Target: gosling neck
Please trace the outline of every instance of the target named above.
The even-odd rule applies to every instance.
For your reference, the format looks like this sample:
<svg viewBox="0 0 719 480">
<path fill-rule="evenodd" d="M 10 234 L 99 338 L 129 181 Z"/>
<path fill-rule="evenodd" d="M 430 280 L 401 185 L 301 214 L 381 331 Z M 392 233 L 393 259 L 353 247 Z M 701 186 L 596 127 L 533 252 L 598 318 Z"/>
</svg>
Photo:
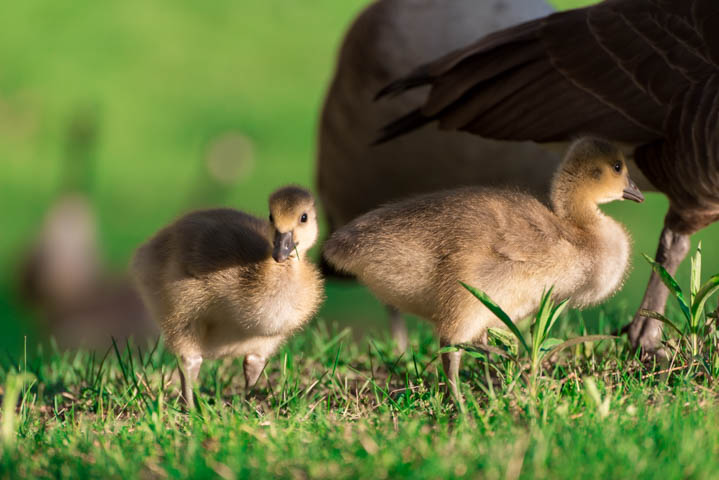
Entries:
<svg viewBox="0 0 719 480">
<path fill-rule="evenodd" d="M 586 227 L 591 225 L 597 221 L 603 215 L 599 209 L 596 202 L 586 187 L 584 187 L 577 177 L 568 172 L 560 172 L 555 178 L 552 184 L 550 195 L 550 200 L 553 212 L 560 218 L 567 220 L 581 227 Z"/>
</svg>

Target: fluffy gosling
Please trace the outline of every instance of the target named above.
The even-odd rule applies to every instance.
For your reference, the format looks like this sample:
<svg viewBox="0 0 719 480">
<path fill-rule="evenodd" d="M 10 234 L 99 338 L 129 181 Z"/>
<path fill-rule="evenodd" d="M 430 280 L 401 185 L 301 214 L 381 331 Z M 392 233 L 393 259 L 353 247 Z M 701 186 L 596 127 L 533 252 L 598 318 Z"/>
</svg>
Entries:
<svg viewBox="0 0 719 480">
<path fill-rule="evenodd" d="M 132 267 L 143 299 L 160 326 L 168 347 L 179 357 L 182 397 L 190 409 L 194 405 L 193 390 L 203 359 L 227 356 L 244 356 L 243 364 L 246 389 L 250 389 L 255 385 L 269 358 L 285 340 L 306 323 L 318 309 L 323 296 L 322 280 L 317 268 L 307 260 L 305 253 L 317 241 L 318 229 L 314 199 L 308 191 L 293 185 L 276 190 L 269 198 L 269 222 L 240 211 L 227 208 L 198 211 L 186 215 L 161 230 L 137 250 Z"/>
<path fill-rule="evenodd" d="M 630 237 L 621 224 L 603 214 L 596 205 L 622 199 L 643 202 L 643 196 L 629 176 L 623 154 L 615 145 L 599 139 L 585 138 L 577 141 L 570 148 L 552 181 L 549 208 L 530 195 L 510 190 L 470 187 L 427 194 L 384 206 L 359 217 L 334 233 L 324 246 L 324 256 L 336 269 L 353 274 L 387 305 L 426 318 L 434 324 L 442 345 L 485 342 L 487 328 L 503 326 L 493 314 L 460 285 L 461 281 L 485 291 L 515 320 L 535 314 L 542 292 L 553 285 L 556 298 L 571 298 L 573 306 L 580 308 L 601 302 L 620 288 L 627 271 L 630 251 Z M 461 352 L 443 354 L 443 365 L 454 394 L 460 399 L 457 384 Z"/>
</svg>

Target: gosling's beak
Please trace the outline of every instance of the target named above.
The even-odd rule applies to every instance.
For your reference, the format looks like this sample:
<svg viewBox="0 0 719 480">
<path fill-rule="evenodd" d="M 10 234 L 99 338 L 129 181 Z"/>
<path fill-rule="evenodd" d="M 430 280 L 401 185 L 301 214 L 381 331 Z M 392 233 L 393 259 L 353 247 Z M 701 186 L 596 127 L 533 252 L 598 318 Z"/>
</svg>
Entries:
<svg viewBox="0 0 719 480">
<path fill-rule="evenodd" d="M 296 245 L 293 240 L 293 236 L 292 231 L 281 233 L 276 230 L 272 255 L 273 259 L 277 262 L 282 262 L 286 260 L 292 252 Z"/>
<path fill-rule="evenodd" d="M 625 199 L 628 199 L 640 203 L 644 201 L 644 196 L 633 181 L 628 177 L 628 186 L 624 189 L 622 197 Z"/>
</svg>

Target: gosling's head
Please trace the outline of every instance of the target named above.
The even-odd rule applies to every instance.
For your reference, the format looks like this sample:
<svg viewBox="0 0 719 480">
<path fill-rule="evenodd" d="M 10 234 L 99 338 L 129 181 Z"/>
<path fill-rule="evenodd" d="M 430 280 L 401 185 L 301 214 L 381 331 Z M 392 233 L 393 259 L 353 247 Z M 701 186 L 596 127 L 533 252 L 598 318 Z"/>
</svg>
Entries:
<svg viewBox="0 0 719 480">
<path fill-rule="evenodd" d="M 615 144 L 601 139 L 588 137 L 577 140 L 570 147 L 563 162 L 554 177 L 552 188 L 552 200 L 555 206 L 570 203 L 577 205 L 587 202 L 596 205 L 618 200 L 628 199 L 637 202 L 643 202 L 644 197 L 629 175 L 624 154 Z"/>
<path fill-rule="evenodd" d="M 317 218 L 314 199 L 310 192 L 300 187 L 294 186 L 286 186 L 273 193 L 269 199 L 269 205 L 270 213 L 269 218 L 273 231 L 273 247 L 272 256 L 276 262 L 282 262 L 293 255 L 296 251 L 304 254 L 316 241 L 318 234 Z"/>
</svg>

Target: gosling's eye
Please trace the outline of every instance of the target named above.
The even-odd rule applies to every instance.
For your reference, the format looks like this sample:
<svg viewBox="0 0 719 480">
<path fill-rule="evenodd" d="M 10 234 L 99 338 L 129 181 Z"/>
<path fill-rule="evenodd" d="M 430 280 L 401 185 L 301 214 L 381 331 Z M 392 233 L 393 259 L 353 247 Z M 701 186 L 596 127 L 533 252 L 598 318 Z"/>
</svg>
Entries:
<svg viewBox="0 0 719 480">
<path fill-rule="evenodd" d="M 621 172 L 622 168 L 622 164 L 620 162 L 616 162 L 613 167 L 616 173 L 617 171 L 617 173 Z"/>
<path fill-rule="evenodd" d="M 272 214 L 270 214 L 269 217 L 269 221 L 272 223 L 274 223 L 274 219 Z"/>
<path fill-rule="evenodd" d="M 301 222 L 303 223 L 307 222 L 308 218 L 307 214 L 305 213 L 303 213 L 300 219 Z"/>
</svg>

